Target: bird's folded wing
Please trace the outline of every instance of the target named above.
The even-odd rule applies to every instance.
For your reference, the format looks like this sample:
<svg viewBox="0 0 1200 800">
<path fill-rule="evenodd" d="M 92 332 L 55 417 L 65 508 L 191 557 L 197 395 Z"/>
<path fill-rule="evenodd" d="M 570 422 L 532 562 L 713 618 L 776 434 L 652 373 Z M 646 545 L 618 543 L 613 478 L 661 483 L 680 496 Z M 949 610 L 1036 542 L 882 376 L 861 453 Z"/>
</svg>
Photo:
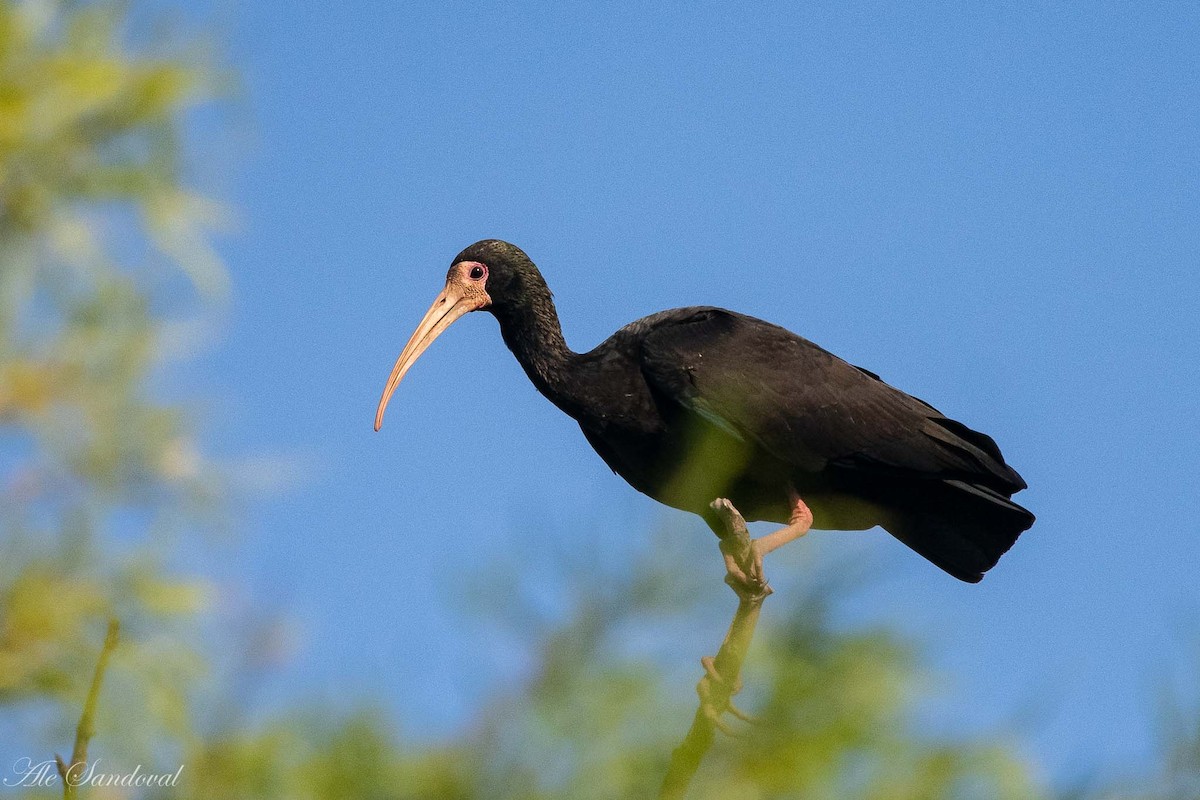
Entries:
<svg viewBox="0 0 1200 800">
<path fill-rule="evenodd" d="M 856 367 L 783 328 L 747 316 L 715 308 L 699 307 L 660 314 L 643 340 L 640 366 L 655 393 L 739 437 L 751 440 L 778 459 L 806 470 L 819 471 L 830 465 L 852 469 L 893 470 L 935 478 L 966 479 L 1009 494 L 1024 487 L 1024 482 L 1005 462 L 992 439 L 946 417 L 927 404 L 888 385 L 872 373 Z"/>
</svg>

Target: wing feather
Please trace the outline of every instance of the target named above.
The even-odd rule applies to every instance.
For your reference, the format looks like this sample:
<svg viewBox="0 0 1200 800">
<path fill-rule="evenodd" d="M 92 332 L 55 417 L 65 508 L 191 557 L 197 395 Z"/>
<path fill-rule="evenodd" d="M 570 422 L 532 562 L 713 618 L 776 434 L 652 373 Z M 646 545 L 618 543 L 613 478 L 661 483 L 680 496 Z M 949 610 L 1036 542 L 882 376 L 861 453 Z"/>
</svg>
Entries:
<svg viewBox="0 0 1200 800">
<path fill-rule="evenodd" d="M 831 464 L 844 469 L 893 470 L 913 475 L 978 482 L 1009 495 L 1025 486 L 1019 475 L 1006 464 L 992 439 L 948 418 L 928 404 L 886 384 L 876 374 L 854 366 L 805 339 L 771 323 L 718 308 L 697 307 L 659 314 L 642 339 L 641 366 L 647 381 L 658 394 L 802 470 L 821 471 Z"/>
</svg>

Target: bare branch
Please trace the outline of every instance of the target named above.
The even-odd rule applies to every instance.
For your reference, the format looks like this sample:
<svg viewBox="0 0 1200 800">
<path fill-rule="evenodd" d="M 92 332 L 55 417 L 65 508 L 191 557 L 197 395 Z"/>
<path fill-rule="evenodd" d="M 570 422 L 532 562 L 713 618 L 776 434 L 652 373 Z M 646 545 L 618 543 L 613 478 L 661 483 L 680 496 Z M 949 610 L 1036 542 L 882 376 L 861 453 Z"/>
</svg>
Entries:
<svg viewBox="0 0 1200 800">
<path fill-rule="evenodd" d="M 732 695 L 739 689 L 741 668 L 754 634 L 763 601 L 772 591 L 763 581 L 756 589 L 727 578 L 727 582 L 739 596 L 739 603 L 728 631 L 714 659 L 701 659 L 707 673 L 697 686 L 700 703 L 687 734 L 672 754 L 671 762 L 659 795 L 664 800 L 677 800 L 685 796 L 692 779 L 713 742 L 716 730 L 730 732 L 721 717 L 727 710 L 742 718 L 746 717 L 731 704 Z M 751 541 L 743 517 L 726 501 L 727 510 L 723 514 L 726 529 L 721 538 L 721 550 L 744 566 L 751 556 Z"/>
<path fill-rule="evenodd" d="M 80 720 L 77 726 L 73 752 L 70 764 L 65 764 L 61 756 L 55 753 L 55 759 L 63 785 L 64 800 L 74 800 L 79 782 L 86 769 L 88 744 L 94 733 L 94 715 L 103 678 L 106 671 L 109 659 L 119 640 L 119 621 L 115 618 L 110 618 L 103 647 L 99 656 Z"/>
</svg>

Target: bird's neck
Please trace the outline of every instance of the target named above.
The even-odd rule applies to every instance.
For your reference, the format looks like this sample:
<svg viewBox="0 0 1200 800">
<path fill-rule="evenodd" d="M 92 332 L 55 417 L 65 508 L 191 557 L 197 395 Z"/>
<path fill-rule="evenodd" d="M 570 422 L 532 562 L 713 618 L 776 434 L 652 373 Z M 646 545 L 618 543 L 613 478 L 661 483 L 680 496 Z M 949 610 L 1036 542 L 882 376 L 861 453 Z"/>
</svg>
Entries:
<svg viewBox="0 0 1200 800">
<path fill-rule="evenodd" d="M 579 357 L 566 344 L 556 310 L 547 289 L 544 296 L 534 297 L 533 301 L 507 308 L 492 310 L 499 322 L 503 339 L 525 371 L 531 381 L 540 392 L 566 412 L 573 415 L 579 405 L 574 389 L 577 381 L 574 368 Z"/>
</svg>

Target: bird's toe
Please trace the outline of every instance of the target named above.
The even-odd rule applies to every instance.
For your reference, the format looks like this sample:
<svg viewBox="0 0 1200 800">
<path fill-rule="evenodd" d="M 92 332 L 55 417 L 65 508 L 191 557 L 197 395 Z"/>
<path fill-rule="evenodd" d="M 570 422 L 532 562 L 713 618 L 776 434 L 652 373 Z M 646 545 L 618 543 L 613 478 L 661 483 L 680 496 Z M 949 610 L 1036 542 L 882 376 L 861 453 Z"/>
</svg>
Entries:
<svg viewBox="0 0 1200 800">
<path fill-rule="evenodd" d="M 717 498 L 710 503 L 710 508 L 721 517 L 722 520 L 728 527 L 736 516 L 740 516 L 730 500 L 726 498 Z"/>
<path fill-rule="evenodd" d="M 730 586 L 739 597 L 744 600 L 760 599 L 773 593 L 773 589 L 768 585 L 762 573 L 761 562 L 756 576 L 752 568 L 745 570 L 735 563 L 731 568 L 727 562 L 727 574 L 725 578 L 725 583 Z"/>
<path fill-rule="evenodd" d="M 697 685 L 697 693 L 701 701 L 701 706 L 704 714 L 715 728 L 730 736 L 740 735 L 723 720 L 723 714 L 728 713 L 747 723 L 756 724 L 760 721 L 743 711 L 733 704 L 731 698 L 741 691 L 742 683 L 740 679 L 731 684 L 723 678 L 716 669 L 714 658 L 710 656 L 701 658 L 701 663 L 705 670 L 705 674 Z"/>
<path fill-rule="evenodd" d="M 751 542 L 750 554 L 747 575 L 750 581 L 761 587 L 766 587 L 766 581 L 764 567 L 764 551 L 757 540 Z"/>
</svg>

